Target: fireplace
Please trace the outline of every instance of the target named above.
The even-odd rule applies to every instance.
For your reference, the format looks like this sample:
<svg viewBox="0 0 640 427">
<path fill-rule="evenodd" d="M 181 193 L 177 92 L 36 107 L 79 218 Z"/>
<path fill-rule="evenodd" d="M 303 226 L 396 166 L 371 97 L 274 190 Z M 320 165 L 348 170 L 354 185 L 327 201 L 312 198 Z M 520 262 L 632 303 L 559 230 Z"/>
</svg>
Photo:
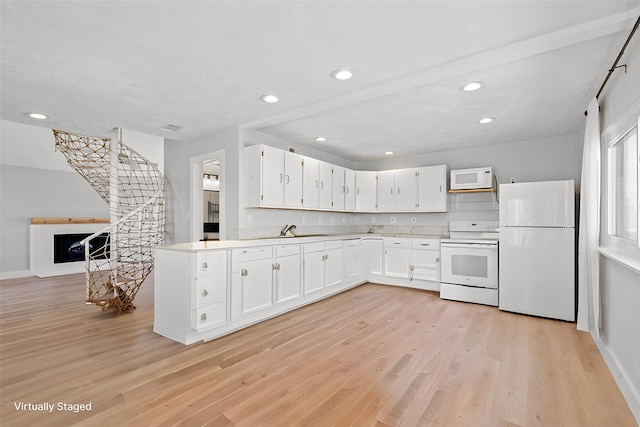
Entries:
<svg viewBox="0 0 640 427">
<path fill-rule="evenodd" d="M 30 268 L 31 274 L 40 277 L 47 277 L 68 274 L 72 274 L 85 272 L 84 251 L 84 245 L 79 244 L 83 239 L 108 227 L 109 219 L 95 218 L 33 218 L 30 227 Z M 93 250 L 99 250 L 104 244 L 109 242 L 109 237 L 107 233 L 102 233 L 92 240 Z M 108 252 L 104 252 L 101 258 L 108 258 Z"/>
<path fill-rule="evenodd" d="M 80 242 L 91 235 L 88 233 L 75 233 L 73 234 L 54 234 L 53 239 L 54 248 L 53 251 L 53 260 L 54 264 L 82 261 L 85 261 L 85 246 Z M 89 242 L 90 252 L 91 253 L 109 244 L 109 237 L 107 233 L 103 233 L 93 239 Z M 96 256 L 97 259 L 107 259 L 107 252 L 104 252 Z"/>
</svg>

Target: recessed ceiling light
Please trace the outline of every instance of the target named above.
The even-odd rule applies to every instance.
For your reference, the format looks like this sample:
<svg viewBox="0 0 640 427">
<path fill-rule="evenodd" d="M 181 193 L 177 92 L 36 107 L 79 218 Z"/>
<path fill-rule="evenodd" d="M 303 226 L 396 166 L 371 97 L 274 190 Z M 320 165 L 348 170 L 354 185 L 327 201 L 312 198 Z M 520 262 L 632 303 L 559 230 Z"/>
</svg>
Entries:
<svg viewBox="0 0 640 427">
<path fill-rule="evenodd" d="M 392 151 L 387 151 L 383 154 L 387 155 L 391 155 L 395 153 Z"/>
<path fill-rule="evenodd" d="M 320 142 L 324 142 L 328 139 L 326 137 L 318 136 L 319 137 L 315 137 L 315 141 Z"/>
<path fill-rule="evenodd" d="M 28 116 L 35 119 L 41 119 L 39 120 L 46 119 L 47 119 L 47 116 L 45 114 L 39 113 L 35 113 L 36 112 L 32 113 L 27 113 Z"/>
<path fill-rule="evenodd" d="M 487 124 L 492 122 L 496 119 L 492 117 L 487 117 L 479 120 L 478 123 L 483 124 Z"/>
<path fill-rule="evenodd" d="M 482 82 L 478 81 L 474 81 L 466 84 L 461 87 L 461 91 L 469 92 L 477 90 L 482 87 Z"/>
<path fill-rule="evenodd" d="M 353 77 L 353 70 L 348 68 L 343 68 L 333 72 L 331 75 L 334 79 L 341 80 L 347 80 Z"/>
<path fill-rule="evenodd" d="M 270 94 L 265 94 L 260 97 L 261 100 L 267 103 L 277 103 L 279 100 L 277 96 Z"/>
</svg>

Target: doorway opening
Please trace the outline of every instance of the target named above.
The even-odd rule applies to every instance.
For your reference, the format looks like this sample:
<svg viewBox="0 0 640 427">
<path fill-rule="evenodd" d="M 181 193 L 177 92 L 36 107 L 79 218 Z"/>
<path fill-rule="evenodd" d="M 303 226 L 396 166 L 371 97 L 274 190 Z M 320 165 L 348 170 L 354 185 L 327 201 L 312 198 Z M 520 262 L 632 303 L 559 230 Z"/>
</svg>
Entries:
<svg viewBox="0 0 640 427">
<path fill-rule="evenodd" d="M 225 240 L 224 213 L 224 191 L 225 187 L 224 170 L 224 149 L 195 157 L 191 159 L 191 171 L 192 175 L 191 186 L 191 241 Z"/>
</svg>

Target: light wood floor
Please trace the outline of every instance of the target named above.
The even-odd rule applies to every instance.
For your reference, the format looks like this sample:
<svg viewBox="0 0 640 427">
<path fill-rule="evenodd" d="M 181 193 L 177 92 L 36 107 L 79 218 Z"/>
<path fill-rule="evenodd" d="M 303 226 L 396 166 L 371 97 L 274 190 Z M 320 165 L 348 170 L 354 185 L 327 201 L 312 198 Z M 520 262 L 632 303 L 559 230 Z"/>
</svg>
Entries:
<svg viewBox="0 0 640 427">
<path fill-rule="evenodd" d="M 184 346 L 152 333 L 153 281 L 144 284 L 138 296 L 136 313 L 117 316 L 84 304 L 83 274 L 47 279 L 21 279 L 1 281 L 1 426 L 65 426 L 74 424 L 92 426 L 152 425 L 217 426 L 485 426 L 637 426 L 636 422 L 589 335 L 576 330 L 574 324 L 500 312 L 496 308 L 441 300 L 436 293 L 369 284 L 209 343 Z M 44 403 L 91 403 L 90 413 L 16 411 L 16 402 Z"/>
</svg>

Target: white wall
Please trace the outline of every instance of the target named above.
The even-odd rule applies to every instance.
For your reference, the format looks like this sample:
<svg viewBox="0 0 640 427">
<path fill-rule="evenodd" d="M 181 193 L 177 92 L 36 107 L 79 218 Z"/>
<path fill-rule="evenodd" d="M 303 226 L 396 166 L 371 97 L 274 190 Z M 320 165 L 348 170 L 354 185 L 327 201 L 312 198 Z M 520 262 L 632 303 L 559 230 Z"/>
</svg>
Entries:
<svg viewBox="0 0 640 427">
<path fill-rule="evenodd" d="M 191 168 L 192 158 L 218 151 L 224 151 L 224 162 L 222 166 L 220 179 L 221 183 L 221 227 L 225 227 L 225 239 L 238 239 L 238 233 L 240 173 L 238 166 L 240 162 L 240 138 L 241 132 L 239 128 L 233 127 L 221 131 L 215 134 L 201 137 L 187 142 L 167 141 L 165 145 L 165 157 L 167 200 L 167 244 L 191 241 L 194 215 L 191 208 L 192 199 L 191 176 Z M 201 214 L 199 210 L 196 215 L 200 221 Z"/>
<path fill-rule="evenodd" d="M 0 278 L 22 277 L 29 275 L 29 226 L 32 217 L 90 217 L 109 218 L 109 206 L 88 183 L 68 165 L 63 155 L 55 151 L 55 140 L 52 129 L 6 121 L 0 121 L 0 204 L 1 208 L 0 223 Z M 123 141 L 144 156 L 161 165 L 164 158 L 164 142 L 163 138 L 123 130 Z"/>
<path fill-rule="evenodd" d="M 609 367 L 617 381 L 636 419 L 640 424 L 640 340 L 638 330 L 640 323 L 640 273 L 609 258 L 600 256 L 601 271 L 600 278 L 601 300 L 601 310 L 603 322 L 602 335 L 599 340 L 596 336 L 593 321 L 593 310 L 589 309 L 590 330 Z M 640 38 L 637 33 L 627 48 L 620 64 L 627 64 L 627 73 L 622 69 L 615 70 L 599 98 L 601 126 L 602 133 L 625 114 L 633 104 L 640 100 Z M 607 148 L 603 143 L 602 152 L 603 175 L 601 221 L 603 225 L 602 230 L 606 230 L 608 212 L 606 207 L 607 193 Z"/>
</svg>

